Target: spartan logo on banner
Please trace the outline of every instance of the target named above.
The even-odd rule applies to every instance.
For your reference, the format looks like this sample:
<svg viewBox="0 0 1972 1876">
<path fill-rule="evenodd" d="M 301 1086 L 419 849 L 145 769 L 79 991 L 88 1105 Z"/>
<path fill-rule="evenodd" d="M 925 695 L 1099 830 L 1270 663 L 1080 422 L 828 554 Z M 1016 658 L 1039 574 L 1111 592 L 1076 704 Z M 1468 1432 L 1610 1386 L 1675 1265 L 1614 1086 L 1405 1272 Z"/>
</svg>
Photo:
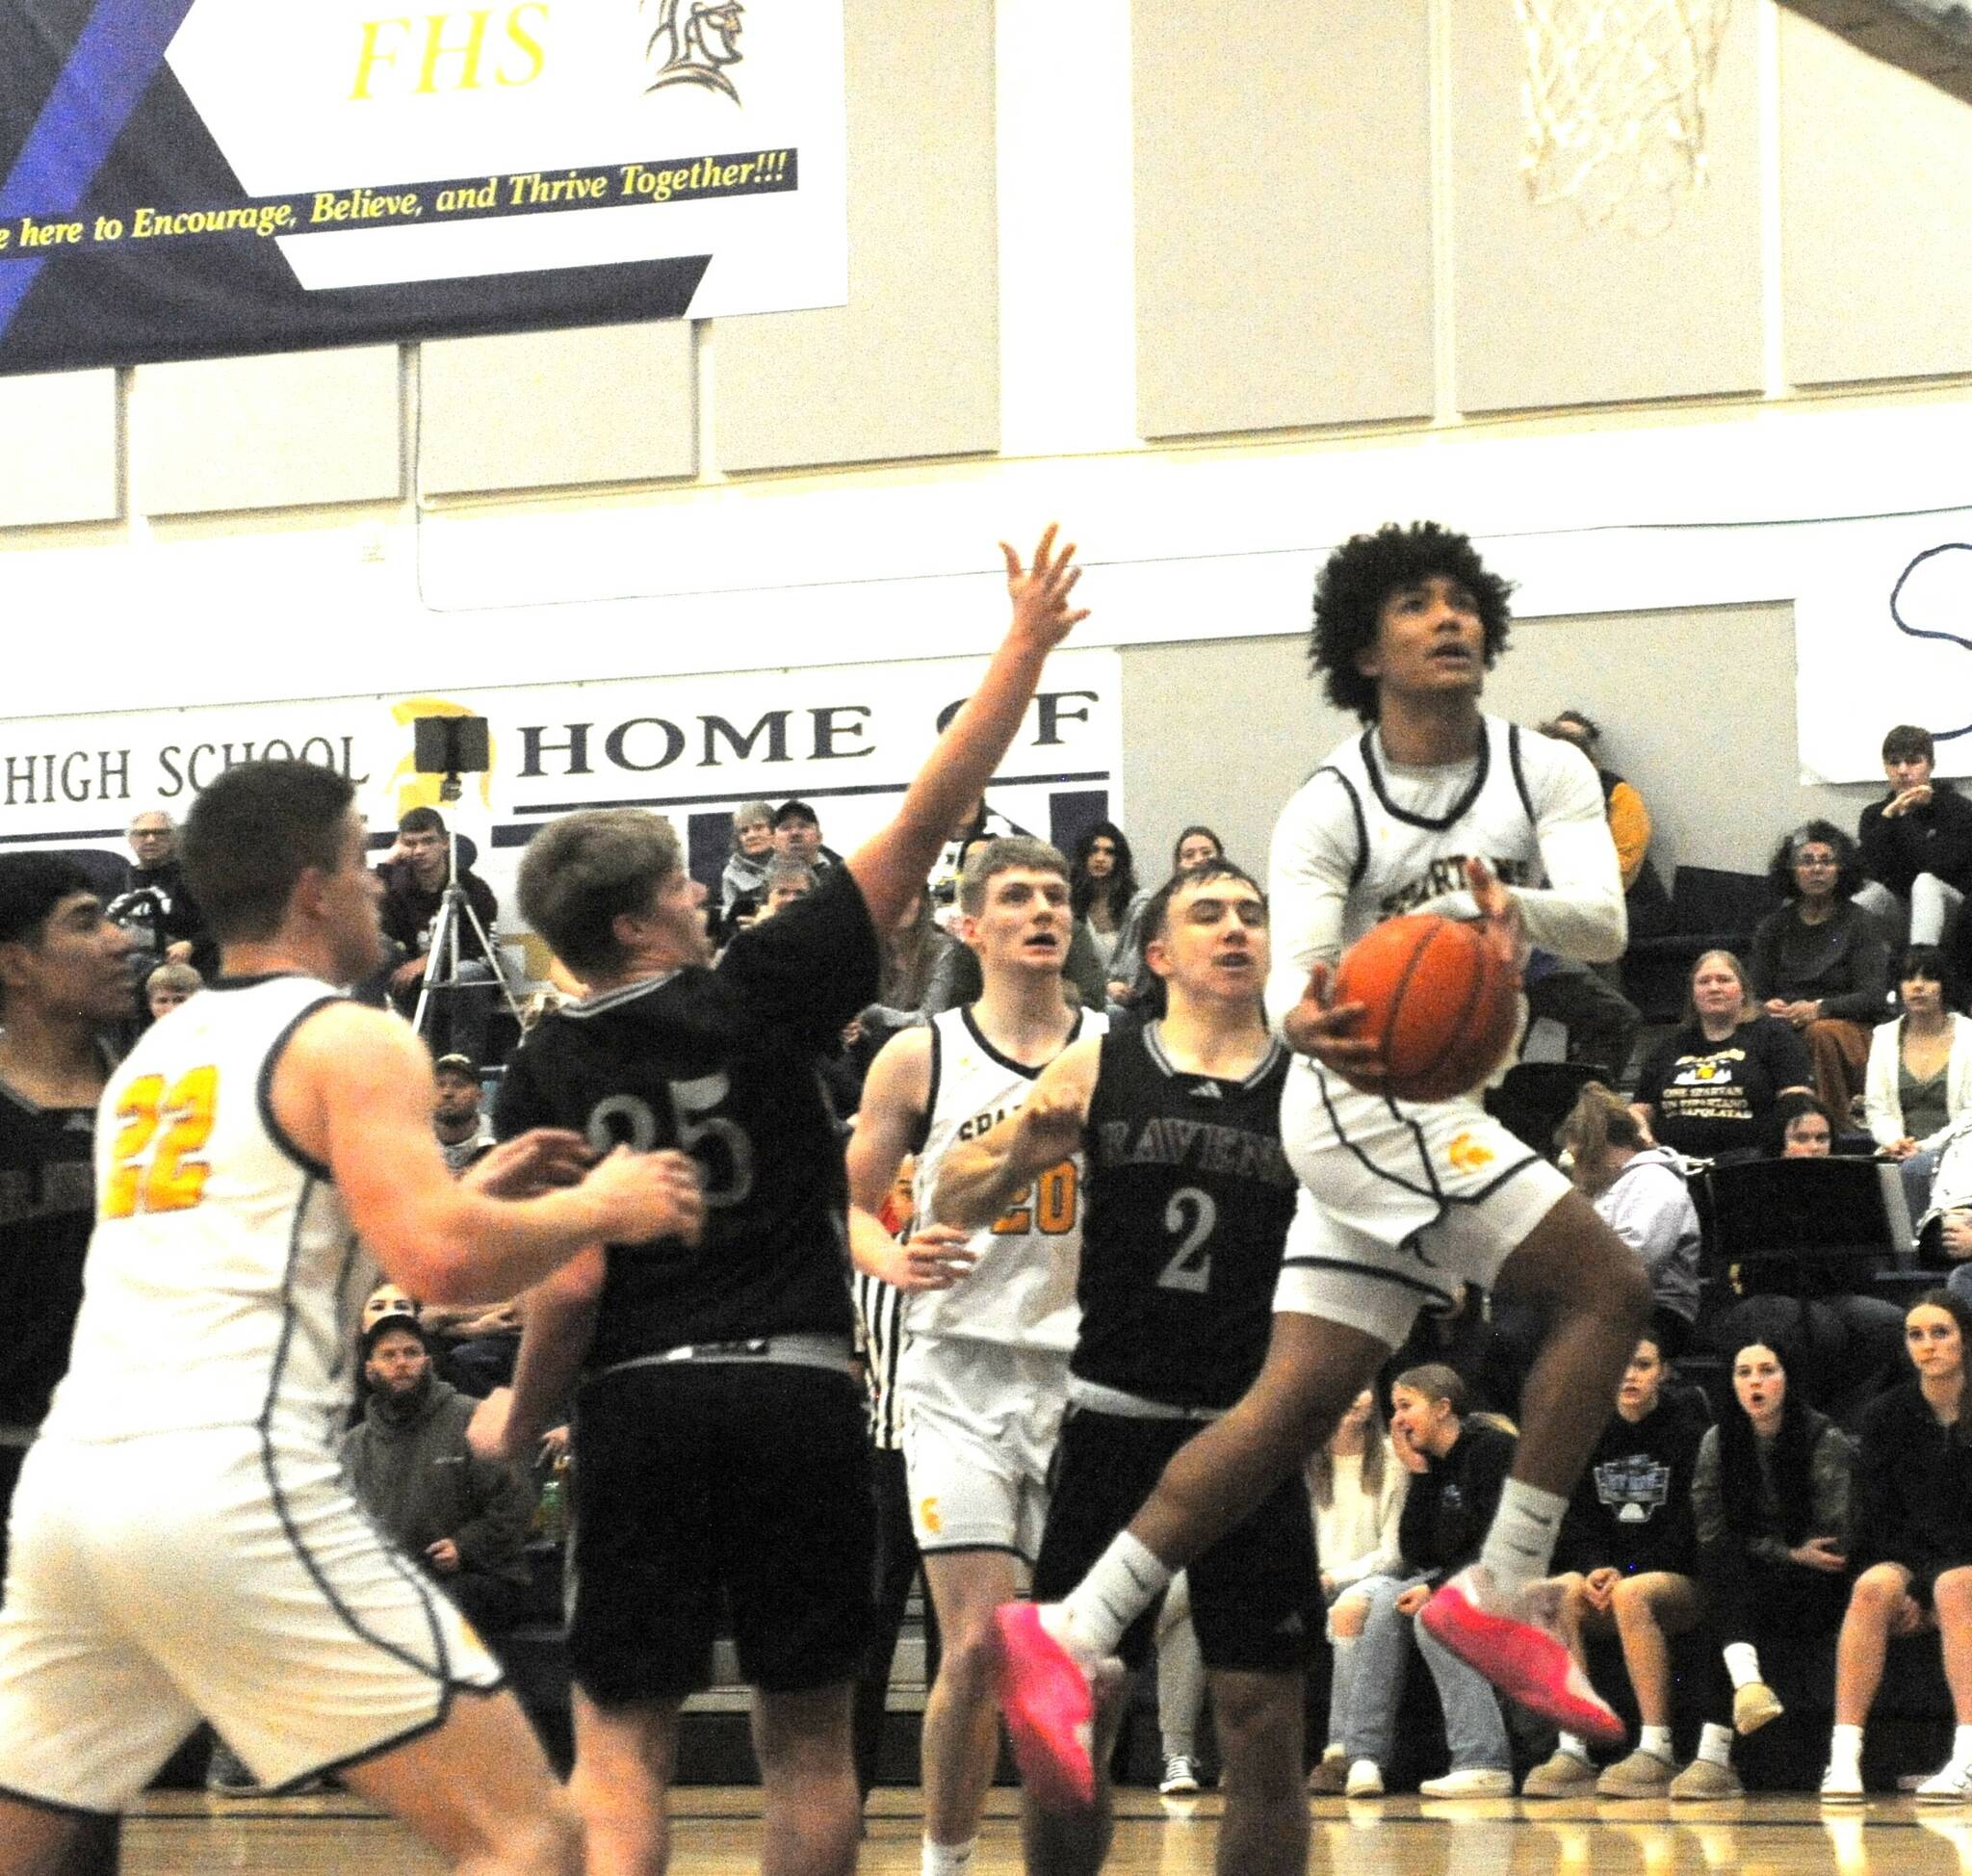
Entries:
<svg viewBox="0 0 1972 1876">
<path fill-rule="evenodd" d="M 682 84 L 711 87 L 738 103 L 740 97 L 728 68 L 741 60 L 738 42 L 744 8 L 735 0 L 711 5 L 705 0 L 658 0 L 659 20 L 646 51 L 661 59 L 649 88 L 653 91 L 665 85 Z"/>
<path fill-rule="evenodd" d="M 841 0 L 589 0 L 584 6 L 511 0 L 395 13 L 356 0 L 0 0 L 0 374 L 528 328 L 843 304 L 846 297 L 846 224 Z"/>
</svg>

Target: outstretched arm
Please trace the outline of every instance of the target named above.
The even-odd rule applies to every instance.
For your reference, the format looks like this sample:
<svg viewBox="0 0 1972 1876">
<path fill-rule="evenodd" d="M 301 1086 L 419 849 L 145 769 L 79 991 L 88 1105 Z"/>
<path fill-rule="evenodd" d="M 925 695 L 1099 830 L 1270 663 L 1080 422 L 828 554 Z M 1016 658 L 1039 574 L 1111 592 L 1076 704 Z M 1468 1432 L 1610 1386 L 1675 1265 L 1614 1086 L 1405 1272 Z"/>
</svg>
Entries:
<svg viewBox="0 0 1972 1876">
<path fill-rule="evenodd" d="M 506 1172 L 525 1172 L 526 1144 L 510 1141 L 477 1180 L 454 1181 L 438 1149 L 429 1117 L 436 1093 L 432 1068 L 423 1042 L 402 1022 L 357 1004 L 337 1002 L 305 1018 L 278 1059 L 270 1101 L 282 1131 L 300 1152 L 326 1165 L 357 1232 L 387 1276 L 412 1294 L 442 1304 L 501 1301 L 533 1286 L 589 1243 L 639 1243 L 666 1236 L 695 1239 L 703 1216 L 696 1168 L 683 1154 L 614 1151 L 589 1170 L 578 1185 L 527 1197 L 499 1196 Z"/>
<path fill-rule="evenodd" d="M 1002 541 L 1012 611 L 1011 624 L 979 687 L 949 724 L 909 790 L 895 819 L 850 856 L 847 862 L 878 931 L 888 931 L 924 883 L 960 812 L 984 789 L 1011 743 L 1036 688 L 1048 654 L 1087 612 L 1068 606 L 1080 570 L 1073 565 L 1074 543 L 1055 551 L 1056 527 L 1051 523 L 1035 551 L 1032 567 L 1024 567 L 1017 552 Z"/>
<path fill-rule="evenodd" d="M 952 1146 L 942 1160 L 933 1198 L 933 1213 L 945 1222 L 979 1228 L 1000 1216 L 1014 1198 L 1044 1172 L 1078 1152 L 1100 1064 L 1101 1037 L 1092 1037 L 1073 1045 L 1043 1071 L 1022 1107 L 976 1140 Z"/>
</svg>

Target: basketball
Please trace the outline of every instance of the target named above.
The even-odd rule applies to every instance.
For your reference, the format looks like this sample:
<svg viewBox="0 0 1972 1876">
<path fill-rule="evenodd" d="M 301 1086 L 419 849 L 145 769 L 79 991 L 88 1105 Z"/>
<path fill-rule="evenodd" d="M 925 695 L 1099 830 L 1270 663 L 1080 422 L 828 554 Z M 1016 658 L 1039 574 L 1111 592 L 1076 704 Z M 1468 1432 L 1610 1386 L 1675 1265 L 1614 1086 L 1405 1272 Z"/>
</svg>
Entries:
<svg viewBox="0 0 1972 1876">
<path fill-rule="evenodd" d="M 1407 1100 L 1439 1101 L 1471 1089 L 1487 1078 L 1514 1039 L 1518 1021 L 1518 977 L 1502 964 L 1472 925 L 1435 914 L 1414 914 L 1387 921 L 1371 929 L 1343 954 L 1334 983 L 1336 1003 L 1362 1003 L 1368 1010 L 1359 1033 L 1379 1043 L 1378 1059 L 1388 1074 L 1383 1091 Z"/>
</svg>

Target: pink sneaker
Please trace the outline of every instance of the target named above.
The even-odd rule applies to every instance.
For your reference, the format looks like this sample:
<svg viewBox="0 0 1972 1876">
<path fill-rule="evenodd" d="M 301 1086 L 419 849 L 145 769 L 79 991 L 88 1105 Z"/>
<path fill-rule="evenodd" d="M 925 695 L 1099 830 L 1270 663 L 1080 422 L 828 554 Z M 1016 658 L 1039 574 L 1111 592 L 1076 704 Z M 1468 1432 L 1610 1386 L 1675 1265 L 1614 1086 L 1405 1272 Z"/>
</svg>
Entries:
<svg viewBox="0 0 1972 1876">
<path fill-rule="evenodd" d="M 1092 1747 L 1097 1688 L 1111 1678 L 1115 1664 L 1084 1655 L 1059 1635 L 1061 1605 L 1024 1602 L 1001 1604 L 996 1611 L 999 1696 L 1012 1749 L 1025 1786 L 1042 1809 L 1054 1811 L 1086 1811 L 1096 1803 Z"/>
<path fill-rule="evenodd" d="M 1494 1588 L 1489 1573 L 1475 1564 L 1439 1589 L 1417 1618 L 1436 1640 L 1501 1691 L 1560 1729 L 1598 1747 L 1615 1748 L 1625 1742 L 1623 1724 L 1584 1677 L 1557 1630 L 1558 1594 L 1552 1582 L 1536 1583 L 1516 1595 L 1501 1596 Z"/>
</svg>

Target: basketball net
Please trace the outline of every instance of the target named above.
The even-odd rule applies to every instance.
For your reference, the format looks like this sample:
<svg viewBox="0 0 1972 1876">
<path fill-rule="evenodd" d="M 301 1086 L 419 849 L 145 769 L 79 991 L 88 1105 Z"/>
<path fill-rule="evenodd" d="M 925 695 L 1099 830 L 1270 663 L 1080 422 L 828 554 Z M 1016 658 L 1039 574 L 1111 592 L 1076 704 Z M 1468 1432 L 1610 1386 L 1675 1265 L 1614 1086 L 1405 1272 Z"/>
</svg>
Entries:
<svg viewBox="0 0 1972 1876">
<path fill-rule="evenodd" d="M 1586 225 L 1615 224 L 1641 234 L 1668 229 L 1682 198 L 1705 177 L 1706 111 L 1731 0 L 1514 0 L 1526 43 L 1527 74 L 1523 93 L 1527 132 L 1521 166 L 1530 196 L 1539 205 L 1570 200 Z"/>
</svg>

